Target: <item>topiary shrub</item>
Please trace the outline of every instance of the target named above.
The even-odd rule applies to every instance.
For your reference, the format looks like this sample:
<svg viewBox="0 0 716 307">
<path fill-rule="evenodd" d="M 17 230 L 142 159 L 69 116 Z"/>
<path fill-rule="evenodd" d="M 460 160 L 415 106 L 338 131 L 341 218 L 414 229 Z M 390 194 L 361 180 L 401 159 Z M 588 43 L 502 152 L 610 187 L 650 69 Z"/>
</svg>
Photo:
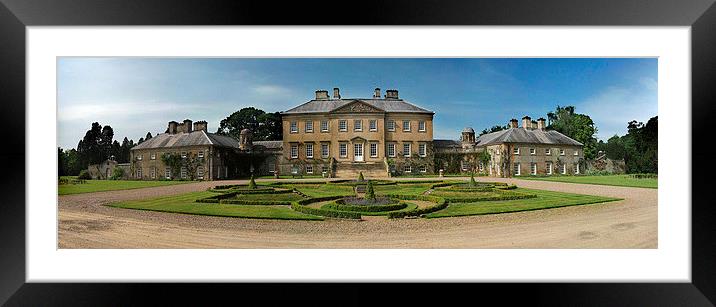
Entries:
<svg viewBox="0 0 716 307">
<path fill-rule="evenodd" d="M 255 184 L 254 176 L 252 175 L 248 184 L 248 188 L 251 189 L 256 189 L 257 187 L 256 182 Z"/>
<path fill-rule="evenodd" d="M 474 178 L 474 173 L 471 173 L 470 181 L 469 185 L 473 187 L 478 185 L 477 184 L 477 183 Z"/>
<path fill-rule="evenodd" d="M 376 198 L 373 186 L 371 181 L 369 181 L 367 185 L 367 189 L 366 192 L 365 197 L 367 200 L 372 202 L 376 200 Z"/>
<path fill-rule="evenodd" d="M 359 174 L 358 181 L 362 181 L 361 182 L 365 180 L 363 175 L 361 171 Z"/>
<path fill-rule="evenodd" d="M 92 178 L 88 170 L 81 170 L 77 178 L 78 179 L 87 180 L 91 180 Z"/>
</svg>

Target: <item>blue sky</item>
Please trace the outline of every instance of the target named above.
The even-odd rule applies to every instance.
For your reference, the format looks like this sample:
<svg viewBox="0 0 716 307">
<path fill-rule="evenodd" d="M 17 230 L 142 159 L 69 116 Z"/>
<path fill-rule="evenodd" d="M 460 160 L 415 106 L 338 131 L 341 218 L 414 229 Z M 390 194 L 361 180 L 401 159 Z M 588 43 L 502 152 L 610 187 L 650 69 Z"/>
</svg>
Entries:
<svg viewBox="0 0 716 307">
<path fill-rule="evenodd" d="M 153 135 L 164 132 L 168 120 L 208 120 L 210 132 L 215 132 L 221 119 L 244 107 L 253 106 L 269 112 L 283 111 L 312 99 L 315 90 L 340 88 L 342 97 L 357 98 L 371 97 L 374 88 L 397 89 L 401 98 L 436 112 L 434 139 L 457 139 L 462 128 L 468 126 L 478 131 L 494 125 L 504 125 L 511 119 L 528 115 L 533 118 L 544 117 L 558 105 L 575 105 L 576 112 L 590 115 L 598 129 L 598 137 L 605 140 L 615 134 L 625 135 L 627 122 L 634 119 L 645 122 L 657 113 L 657 59 L 621 58 L 576 59 L 572 58 L 281 58 L 252 59 L 235 58 L 59 58 L 58 66 L 58 147 L 74 148 L 94 121 L 113 127 L 116 139 L 127 137 L 136 141 L 150 131 Z"/>
</svg>

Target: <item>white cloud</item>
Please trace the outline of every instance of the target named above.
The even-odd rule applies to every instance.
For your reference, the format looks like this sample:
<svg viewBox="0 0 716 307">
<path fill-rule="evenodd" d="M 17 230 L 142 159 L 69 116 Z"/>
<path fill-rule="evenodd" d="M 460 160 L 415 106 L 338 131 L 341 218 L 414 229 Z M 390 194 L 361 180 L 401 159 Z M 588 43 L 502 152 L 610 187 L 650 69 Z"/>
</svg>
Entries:
<svg viewBox="0 0 716 307">
<path fill-rule="evenodd" d="M 656 80 L 652 78 L 646 77 L 644 77 L 639 80 L 639 81 L 646 89 L 652 91 L 656 91 L 657 89 L 658 84 Z"/>
<path fill-rule="evenodd" d="M 658 108 L 657 99 L 655 88 L 651 90 L 636 90 L 619 87 L 608 87 L 598 93 L 575 105 L 577 107 L 576 112 L 589 115 L 595 123 L 598 130 L 597 135 L 599 139 L 605 140 L 614 135 L 614 134 L 623 135 L 627 132 L 627 123 L 632 120 L 644 121 L 645 122 L 650 118 L 657 115 Z"/>
</svg>

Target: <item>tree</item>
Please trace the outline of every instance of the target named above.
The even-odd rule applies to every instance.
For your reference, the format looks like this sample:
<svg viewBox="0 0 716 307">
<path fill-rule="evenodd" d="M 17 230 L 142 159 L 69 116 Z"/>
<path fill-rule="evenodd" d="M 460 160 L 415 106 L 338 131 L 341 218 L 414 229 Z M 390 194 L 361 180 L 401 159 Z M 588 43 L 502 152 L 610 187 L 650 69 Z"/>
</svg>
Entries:
<svg viewBox="0 0 716 307">
<path fill-rule="evenodd" d="M 149 132 L 148 131 L 144 139 L 146 141 L 152 138 L 153 137 L 151 133 Z"/>
<path fill-rule="evenodd" d="M 623 139 L 617 135 L 615 135 L 607 140 L 604 146 L 604 150 L 606 154 L 607 158 L 614 160 L 621 160 L 625 159 L 626 153 L 626 149 Z"/>
<path fill-rule="evenodd" d="M 251 107 L 247 107 L 233 113 L 229 116 L 221 121 L 216 134 L 231 136 L 238 139 L 243 129 L 251 129 L 254 140 L 282 140 L 282 125 L 281 118 L 279 113 L 266 113 L 262 110 Z"/>
<path fill-rule="evenodd" d="M 480 136 L 486 134 L 500 131 L 504 130 L 509 129 L 509 126 L 507 125 L 503 126 L 499 125 L 495 125 L 488 129 L 485 129 L 479 134 Z"/>
<path fill-rule="evenodd" d="M 625 162 L 628 173 L 658 173 L 658 116 L 654 116 L 645 124 L 633 120 L 628 123 L 628 134 L 622 137 L 625 145 Z"/>
<path fill-rule="evenodd" d="M 569 106 L 563 107 L 557 106 L 556 111 L 547 113 L 549 121 L 548 128 L 559 132 L 583 144 L 584 157 L 587 159 L 592 159 L 596 156 L 597 141 L 595 134 L 598 132 L 593 121 L 588 115 L 575 113 L 575 109 L 574 106 Z"/>
<path fill-rule="evenodd" d="M 67 171 L 67 156 L 65 152 L 64 152 L 62 148 L 58 147 L 58 176 L 66 176 L 68 172 Z"/>
</svg>

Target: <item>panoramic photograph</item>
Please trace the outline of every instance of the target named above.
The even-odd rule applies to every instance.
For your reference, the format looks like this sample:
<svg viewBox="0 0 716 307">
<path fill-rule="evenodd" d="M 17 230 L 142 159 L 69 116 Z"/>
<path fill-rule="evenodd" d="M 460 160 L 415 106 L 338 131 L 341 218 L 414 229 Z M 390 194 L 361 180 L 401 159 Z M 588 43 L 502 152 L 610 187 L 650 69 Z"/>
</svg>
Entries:
<svg viewBox="0 0 716 307">
<path fill-rule="evenodd" d="M 658 249 L 658 58 L 228 58 L 148 57 L 57 57 L 57 140 L 58 249 L 266 248 L 419 249 L 437 248 L 628 249 Z"/>
</svg>

